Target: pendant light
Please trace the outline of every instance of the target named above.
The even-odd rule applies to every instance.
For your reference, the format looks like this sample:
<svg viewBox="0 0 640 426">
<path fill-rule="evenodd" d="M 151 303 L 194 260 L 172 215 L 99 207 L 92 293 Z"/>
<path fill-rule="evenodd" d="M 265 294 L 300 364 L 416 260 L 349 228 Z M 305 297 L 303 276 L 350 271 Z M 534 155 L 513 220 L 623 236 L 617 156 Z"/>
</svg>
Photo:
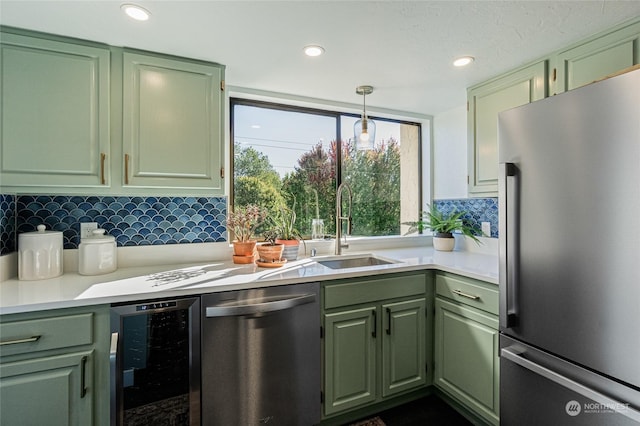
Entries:
<svg viewBox="0 0 640 426">
<path fill-rule="evenodd" d="M 355 122 L 354 127 L 355 144 L 357 149 L 362 150 L 373 149 L 375 145 L 375 132 L 376 126 L 374 121 L 367 119 L 366 110 L 366 95 L 373 93 L 373 87 L 366 85 L 356 87 L 356 93 L 363 96 L 363 110 L 361 118 Z"/>
</svg>

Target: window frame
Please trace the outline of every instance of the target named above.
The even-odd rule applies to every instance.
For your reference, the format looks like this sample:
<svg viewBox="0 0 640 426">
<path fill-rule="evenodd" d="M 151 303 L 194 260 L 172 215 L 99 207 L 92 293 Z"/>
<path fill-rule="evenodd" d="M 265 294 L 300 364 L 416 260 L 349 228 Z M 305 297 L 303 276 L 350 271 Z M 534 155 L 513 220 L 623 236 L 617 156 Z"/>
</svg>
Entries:
<svg viewBox="0 0 640 426">
<path fill-rule="evenodd" d="M 266 108 L 283 111 L 318 115 L 328 117 L 334 117 L 336 121 L 336 139 L 338 146 L 336 153 L 336 190 L 342 182 L 342 134 L 341 116 L 352 117 L 357 119 L 361 118 L 361 113 L 341 111 L 337 104 L 335 110 L 284 103 L 288 99 L 281 99 L 277 102 L 269 100 L 263 100 L 235 95 L 228 95 L 229 115 L 229 171 L 227 175 L 229 179 L 228 208 L 232 211 L 234 204 L 234 181 L 235 171 L 234 167 L 235 149 L 234 107 L 238 105 L 262 108 Z M 425 156 L 423 150 L 423 123 L 406 119 L 367 114 L 368 119 L 387 122 L 418 126 L 418 172 L 419 176 L 418 189 L 418 205 L 423 206 L 425 176 L 423 164 Z M 424 120 L 429 120 L 429 131 L 432 135 L 433 118 L 425 115 Z M 431 168 L 429 168 L 429 195 L 433 186 Z M 402 235 L 388 235 L 385 237 L 397 237 Z M 378 237 L 361 237 L 365 238 L 380 238 Z M 432 153 L 429 153 L 429 158 L 432 158 Z M 432 148 L 432 142 L 428 145 Z"/>
</svg>

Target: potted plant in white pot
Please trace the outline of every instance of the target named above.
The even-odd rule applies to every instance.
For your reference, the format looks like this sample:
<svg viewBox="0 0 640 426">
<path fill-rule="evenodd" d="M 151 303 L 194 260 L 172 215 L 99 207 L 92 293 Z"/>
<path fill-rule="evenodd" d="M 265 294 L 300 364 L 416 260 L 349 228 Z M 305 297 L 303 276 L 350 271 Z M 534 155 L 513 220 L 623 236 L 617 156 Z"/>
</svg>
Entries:
<svg viewBox="0 0 640 426">
<path fill-rule="evenodd" d="M 455 245 L 454 232 L 458 231 L 478 243 L 480 242 L 476 235 L 482 235 L 481 231 L 463 220 L 463 216 L 468 213 L 465 211 L 454 211 L 445 214 L 432 205 L 427 211 L 421 212 L 421 217 L 418 221 L 405 223 L 410 225 L 408 233 L 419 231 L 420 232 L 425 228 L 431 229 L 433 233 L 433 246 L 435 250 L 444 251 L 452 251 Z"/>
<path fill-rule="evenodd" d="M 291 208 L 285 205 L 280 205 L 277 214 L 272 220 L 274 227 L 278 235 L 275 243 L 284 244 L 283 258 L 292 261 L 296 260 L 298 256 L 300 241 L 301 241 L 305 244 L 300 232 L 296 229 L 295 224 L 297 217 L 295 210 L 296 199 L 292 195 L 293 201 Z"/>
</svg>

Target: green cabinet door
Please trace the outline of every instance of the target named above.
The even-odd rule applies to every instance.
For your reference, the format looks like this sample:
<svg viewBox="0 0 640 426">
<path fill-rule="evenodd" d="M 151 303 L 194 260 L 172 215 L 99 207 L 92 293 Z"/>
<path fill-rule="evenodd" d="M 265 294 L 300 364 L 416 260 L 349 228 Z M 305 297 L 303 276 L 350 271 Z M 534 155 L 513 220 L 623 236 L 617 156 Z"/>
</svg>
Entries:
<svg viewBox="0 0 640 426">
<path fill-rule="evenodd" d="M 383 332 L 382 337 L 382 396 L 386 397 L 422 385 L 426 384 L 426 338 L 425 327 L 426 317 L 425 298 L 392 303 L 382 305 Z"/>
<path fill-rule="evenodd" d="M 544 98 L 547 93 L 547 66 L 546 61 L 542 61 L 481 85 L 472 87 L 468 91 L 468 189 L 471 196 L 497 196 L 498 168 L 498 140 L 497 127 L 498 113 L 519 106 Z"/>
<path fill-rule="evenodd" d="M 208 194 L 222 194 L 224 190 L 222 168 L 224 159 L 222 118 L 223 100 L 221 83 L 223 79 L 224 68 L 220 65 L 168 58 L 124 51 L 123 56 L 123 181 L 124 187 L 208 189 Z"/>
<path fill-rule="evenodd" d="M 110 159 L 109 140 L 109 85 L 110 53 L 108 49 L 90 45 L 68 43 L 2 32 L 1 36 L 0 51 L 1 82 L 0 86 L 2 107 L 0 138 L 1 161 L 0 168 L 0 183 L 5 187 L 33 188 L 72 187 L 97 187 L 109 185 L 108 163 Z"/>
<path fill-rule="evenodd" d="M 556 73 L 555 93 L 559 93 L 577 88 L 639 63 L 640 59 L 640 21 L 615 31 L 561 51 L 554 57 Z"/>
<path fill-rule="evenodd" d="M 92 352 L 83 352 L 0 364 L 0 419 L 2 425 L 46 426 L 84 426 L 93 424 L 93 363 Z"/>
<path fill-rule="evenodd" d="M 499 424 L 499 380 L 498 317 L 473 308 L 449 302 L 437 297 L 435 303 L 435 361 L 434 382 L 439 388 L 491 424 Z"/>
<path fill-rule="evenodd" d="M 372 402 L 376 399 L 376 361 L 377 309 L 374 305 L 357 309 L 328 314 L 324 315 L 325 339 L 325 369 L 324 376 L 325 394 L 324 411 L 325 416 Z"/>
</svg>

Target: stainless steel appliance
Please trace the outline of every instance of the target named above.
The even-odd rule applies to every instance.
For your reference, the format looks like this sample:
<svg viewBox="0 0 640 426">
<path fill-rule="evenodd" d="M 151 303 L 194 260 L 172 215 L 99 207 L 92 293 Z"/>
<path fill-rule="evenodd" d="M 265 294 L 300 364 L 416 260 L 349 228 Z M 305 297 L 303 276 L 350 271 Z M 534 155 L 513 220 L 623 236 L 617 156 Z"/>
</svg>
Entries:
<svg viewBox="0 0 640 426">
<path fill-rule="evenodd" d="M 112 331 L 110 361 L 111 365 L 111 425 L 142 426 L 195 426 L 200 425 L 200 302 L 199 297 L 181 299 L 161 300 L 111 307 L 111 327 Z"/>
<path fill-rule="evenodd" d="M 319 283 L 302 284 L 216 293 L 202 296 L 202 425 L 207 426 L 254 425 L 262 424 L 308 426 L 320 423 L 321 396 L 320 377 L 320 328 Z"/>
<path fill-rule="evenodd" d="M 625 74 L 501 113 L 499 117 L 500 199 L 500 326 L 501 333 L 500 406 L 501 425 L 640 425 L 640 197 L 640 69 Z"/>
</svg>

